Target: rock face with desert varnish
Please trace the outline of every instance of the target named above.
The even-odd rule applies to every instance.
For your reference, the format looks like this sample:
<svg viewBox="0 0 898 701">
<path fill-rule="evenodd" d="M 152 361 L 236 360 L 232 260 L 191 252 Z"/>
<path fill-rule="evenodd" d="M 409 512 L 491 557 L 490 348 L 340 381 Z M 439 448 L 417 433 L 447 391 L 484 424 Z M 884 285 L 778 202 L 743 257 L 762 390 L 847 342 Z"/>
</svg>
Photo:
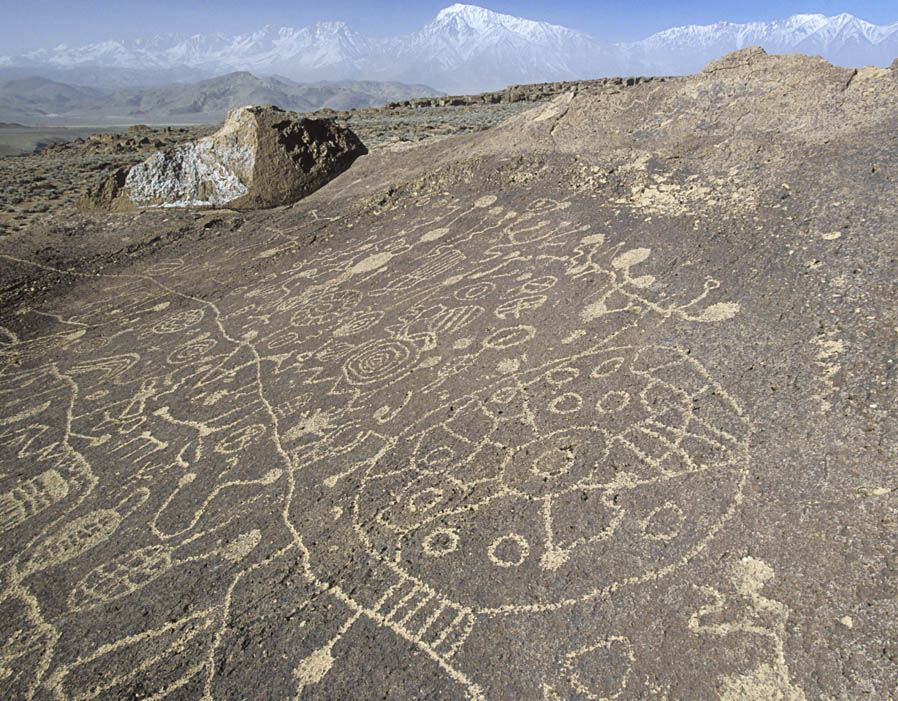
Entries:
<svg viewBox="0 0 898 701">
<path fill-rule="evenodd" d="M 331 182 L 290 207 L 236 214 L 171 210 L 99 217 L 93 235 L 154 237 L 161 226 L 181 227 L 154 250 L 93 269 L 0 244 L 1 280 L 24 267 L 72 281 L 50 298 L 27 297 L 1 310 L 0 335 L 0 690 L 8 698 L 595 698 L 744 699 L 889 698 L 895 689 L 897 640 L 895 356 L 898 82 L 895 70 L 838 68 L 808 56 L 773 57 L 748 49 L 715 62 L 699 75 L 632 86 L 618 93 L 567 93 L 482 133 L 372 150 Z"/>
</svg>

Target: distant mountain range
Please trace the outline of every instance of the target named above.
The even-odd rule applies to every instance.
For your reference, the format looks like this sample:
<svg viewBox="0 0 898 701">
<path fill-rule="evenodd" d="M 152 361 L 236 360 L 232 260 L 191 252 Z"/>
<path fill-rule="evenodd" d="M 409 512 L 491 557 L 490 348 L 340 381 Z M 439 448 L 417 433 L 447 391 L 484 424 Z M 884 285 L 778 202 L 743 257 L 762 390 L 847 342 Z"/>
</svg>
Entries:
<svg viewBox="0 0 898 701">
<path fill-rule="evenodd" d="M 326 107 L 337 110 L 380 106 L 391 101 L 440 94 L 425 85 L 408 85 L 394 82 L 346 81 L 299 84 L 282 77 L 259 78 L 248 72 L 236 72 L 193 83 L 178 83 L 160 87 L 110 90 L 72 85 L 35 76 L 13 79 L 0 85 L 0 120 L 47 124 L 96 124 L 144 122 L 155 123 L 207 123 L 220 121 L 231 108 L 247 104 L 275 104 L 285 109 L 307 112 Z"/>
<path fill-rule="evenodd" d="M 889 65 L 898 54 L 898 23 L 878 27 L 849 14 L 834 15 L 804 14 L 777 21 L 676 27 L 632 43 L 608 43 L 573 29 L 502 14 L 472 5 L 454 4 L 439 12 L 431 22 L 410 35 L 378 39 L 366 37 L 340 22 L 323 22 L 304 28 L 266 26 L 249 34 L 231 36 L 220 34 L 184 36 L 169 34 L 136 41 L 108 41 L 82 46 L 63 45 L 0 58 L 0 78 L 10 79 L 35 74 L 62 82 L 106 88 L 190 81 L 234 71 L 251 71 L 258 75 L 281 75 L 295 81 L 344 80 L 373 80 L 425 84 L 446 92 L 461 93 L 498 89 L 510 84 L 623 75 L 683 74 L 695 72 L 716 56 L 750 45 L 761 45 L 769 52 L 818 54 L 839 65 Z"/>
</svg>

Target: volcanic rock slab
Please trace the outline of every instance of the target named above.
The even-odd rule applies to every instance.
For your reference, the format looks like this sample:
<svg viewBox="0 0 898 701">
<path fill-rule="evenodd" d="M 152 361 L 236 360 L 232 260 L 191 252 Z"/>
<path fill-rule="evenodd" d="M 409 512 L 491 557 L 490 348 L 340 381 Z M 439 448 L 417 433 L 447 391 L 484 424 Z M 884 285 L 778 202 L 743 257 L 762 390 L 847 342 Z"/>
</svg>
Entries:
<svg viewBox="0 0 898 701">
<path fill-rule="evenodd" d="M 243 226 L 195 240 L 185 235 L 145 259 L 87 276 L 61 297 L 4 311 L 0 321 L 0 691 L 8 698 L 596 698 L 743 699 L 890 698 L 898 680 L 897 386 L 898 71 L 845 70 L 808 56 L 772 57 L 751 49 L 721 60 L 696 76 L 636 86 L 618 94 L 567 94 L 484 133 L 366 155 L 335 180 L 289 209 L 245 214 Z M 30 259 L 0 253 L 3 265 L 51 265 Z M 132 217 L 130 231 L 166 215 L 157 212 Z"/>
<path fill-rule="evenodd" d="M 119 210 L 138 207 L 226 206 L 232 209 L 256 209 L 291 203 L 313 192 L 346 169 L 366 149 L 354 133 L 327 120 L 303 118 L 272 106 L 262 107 L 247 106 L 230 111 L 221 129 L 211 136 L 155 153 L 142 163 L 117 173 L 88 194 L 84 202 L 85 208 L 106 208 Z"/>
</svg>

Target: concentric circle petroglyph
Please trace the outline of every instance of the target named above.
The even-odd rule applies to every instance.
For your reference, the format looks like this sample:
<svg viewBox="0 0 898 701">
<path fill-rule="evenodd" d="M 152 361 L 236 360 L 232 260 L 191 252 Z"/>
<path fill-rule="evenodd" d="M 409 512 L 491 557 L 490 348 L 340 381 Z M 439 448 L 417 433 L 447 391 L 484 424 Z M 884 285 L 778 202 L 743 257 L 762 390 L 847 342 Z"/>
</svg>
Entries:
<svg viewBox="0 0 898 701">
<path fill-rule="evenodd" d="M 417 353 L 412 345 L 398 340 L 381 339 L 361 346 L 352 353 L 344 364 L 344 371 L 347 381 L 353 385 L 368 385 L 386 381 L 394 378 L 401 373 L 416 357 Z"/>
<path fill-rule="evenodd" d="M 217 339 L 211 338 L 206 338 L 193 340 L 171 352 L 167 357 L 167 362 L 178 365 L 179 364 L 193 363 L 202 358 L 217 345 Z"/>
<path fill-rule="evenodd" d="M 472 284 L 463 286 L 455 290 L 454 295 L 455 299 L 462 301 L 468 301 L 484 297 L 495 290 L 496 284 L 488 282 L 479 282 Z"/>
<path fill-rule="evenodd" d="M 450 529 L 442 528 L 437 528 L 430 532 L 424 539 L 422 543 L 422 549 L 425 554 L 432 557 L 442 557 L 450 554 L 456 550 L 458 546 L 459 538 L 456 532 Z"/>
</svg>

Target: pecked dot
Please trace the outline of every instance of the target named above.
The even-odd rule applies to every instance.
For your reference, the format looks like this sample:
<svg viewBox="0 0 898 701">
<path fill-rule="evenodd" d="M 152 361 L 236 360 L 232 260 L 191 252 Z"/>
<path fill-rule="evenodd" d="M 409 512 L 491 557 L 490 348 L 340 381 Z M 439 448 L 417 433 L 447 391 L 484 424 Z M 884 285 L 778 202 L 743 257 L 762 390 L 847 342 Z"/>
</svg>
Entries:
<svg viewBox="0 0 898 701">
<path fill-rule="evenodd" d="M 507 358 L 500 361 L 497 366 L 497 371 L 502 374 L 510 374 L 516 372 L 520 366 L 520 360 L 513 358 Z"/>
<path fill-rule="evenodd" d="M 618 269 L 627 269 L 644 261 L 651 255 L 651 249 L 645 248 L 631 249 L 616 257 L 612 261 L 612 266 Z"/>
</svg>

